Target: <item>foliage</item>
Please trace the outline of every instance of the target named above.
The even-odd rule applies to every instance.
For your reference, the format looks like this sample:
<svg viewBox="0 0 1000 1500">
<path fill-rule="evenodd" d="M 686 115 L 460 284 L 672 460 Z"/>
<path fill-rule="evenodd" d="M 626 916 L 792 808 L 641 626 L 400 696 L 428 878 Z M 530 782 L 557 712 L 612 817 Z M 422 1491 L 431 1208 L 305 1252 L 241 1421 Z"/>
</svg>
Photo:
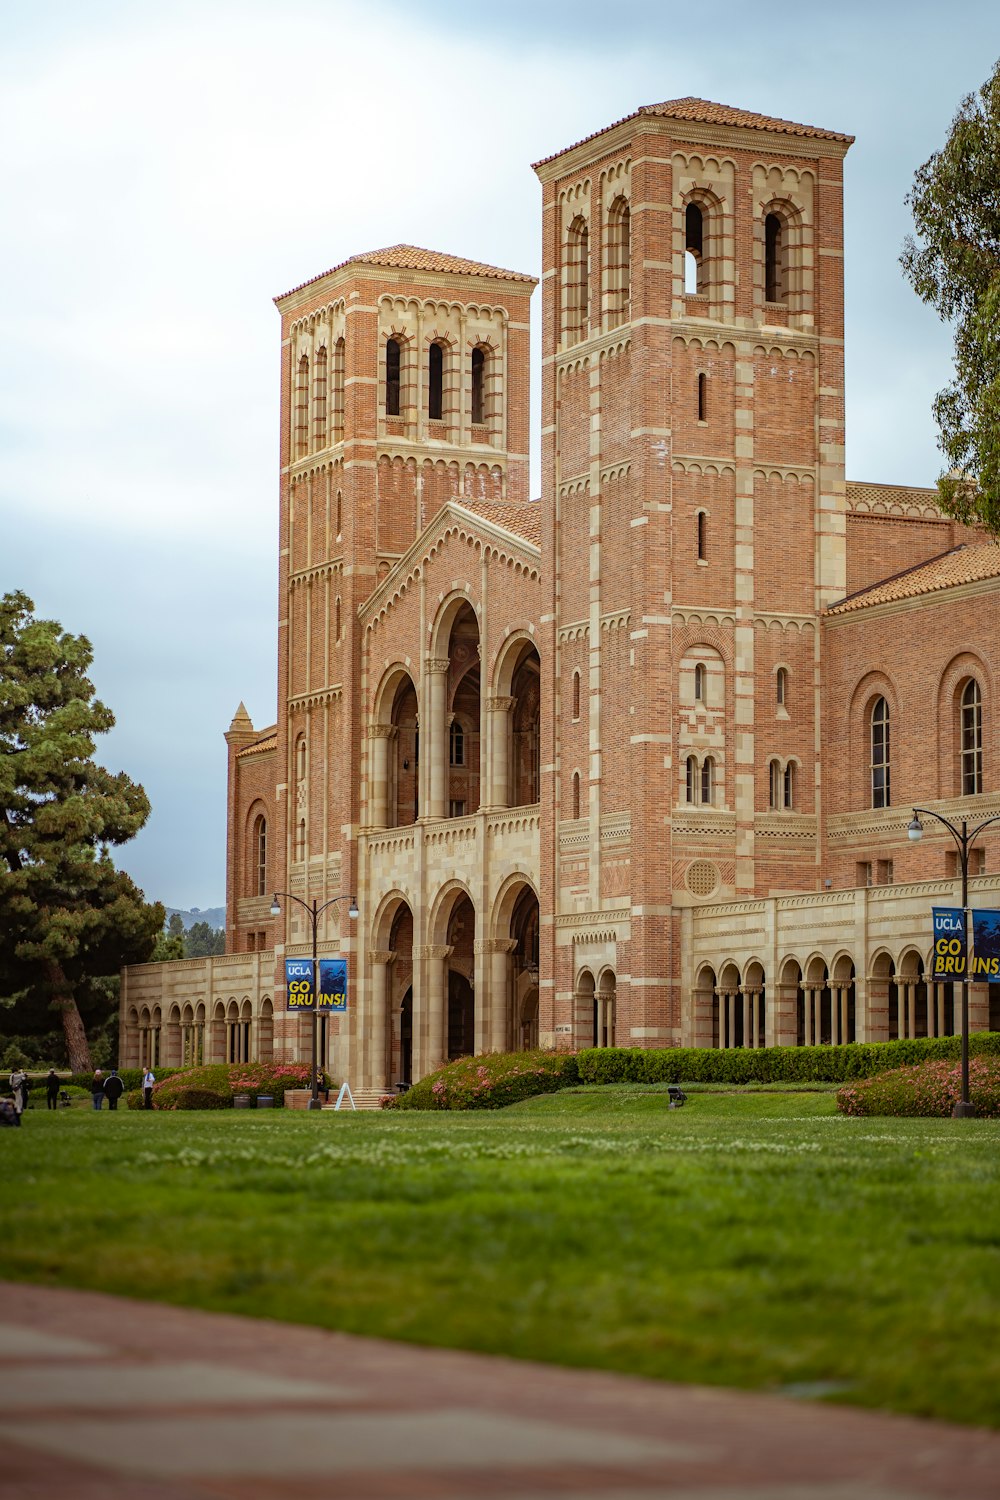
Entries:
<svg viewBox="0 0 1000 1500">
<path fill-rule="evenodd" d="M 867 1077 L 882 1070 L 937 1058 L 948 1059 L 960 1056 L 960 1038 L 952 1037 L 837 1046 L 744 1048 L 588 1049 L 576 1054 L 580 1081 L 590 1084 L 712 1082 L 743 1084 L 755 1082 L 838 1082 Z M 980 1033 L 970 1037 L 970 1049 L 973 1053 L 1000 1055 L 1000 1033 Z"/>
<path fill-rule="evenodd" d="M 944 146 L 918 169 L 907 201 L 913 212 L 915 236 L 907 239 L 901 259 L 904 271 L 919 296 L 955 327 L 955 378 L 934 400 L 940 445 L 951 471 L 938 480 L 941 509 L 965 524 L 981 523 L 996 535 L 1000 534 L 1000 62 L 978 93 L 963 98 Z"/>
<path fill-rule="evenodd" d="M 114 716 L 97 698 L 88 674 L 93 652 L 85 637 L 66 634 L 56 622 L 35 619 L 31 599 L 19 591 L 0 597 L 0 993 L 20 996 L 13 1007 L 19 1031 L 50 1029 L 53 1010 L 61 1017 L 70 1065 L 86 1069 L 91 1063 L 83 1012 L 85 997 L 103 999 L 91 981 L 149 957 L 164 916 L 162 905 L 147 905 L 131 878 L 114 866 L 108 850 L 131 839 L 145 823 L 150 807 L 143 789 L 122 773 L 112 774 L 93 761 L 95 738 L 113 727 Z"/>
<path fill-rule="evenodd" d="M 534 1051 L 506 1054 L 495 1054 L 459 1059 L 426 1077 L 397 1099 L 395 1107 L 401 1110 L 489 1110 L 500 1109 L 530 1097 L 569 1086 L 578 1081 L 575 1055 L 566 1053 Z"/>
<path fill-rule="evenodd" d="M 16 1206 L 16 1231 L 0 1237 L 0 1278 L 90 1289 L 379 1337 L 669 1380 L 771 1391 L 822 1381 L 835 1401 L 1000 1428 L 1000 1303 L 995 1290 L 1000 1236 L 1000 1120 L 856 1119 L 838 1115 L 833 1093 L 696 1093 L 671 1112 L 662 1088 L 561 1089 L 502 1112 L 153 1112 L 33 1111 L 4 1160 L 5 1199 Z"/>
<path fill-rule="evenodd" d="M 159 1101 L 154 1100 L 154 1109 L 177 1110 L 228 1109 L 232 1103 L 232 1097 L 212 1088 L 180 1085 Z"/>
<path fill-rule="evenodd" d="M 843 1114 L 865 1116 L 950 1117 L 954 1106 L 961 1098 L 961 1064 L 942 1060 L 891 1070 L 841 1088 L 836 1095 L 838 1107 Z M 985 1118 L 1000 1118 L 1000 1058 L 970 1058 L 969 1077 L 969 1097 L 977 1116 Z"/>
<path fill-rule="evenodd" d="M 206 921 L 192 923 L 185 936 L 185 956 L 191 958 L 221 955 L 225 950 L 225 930 L 211 927 Z"/>
<path fill-rule="evenodd" d="M 161 932 L 157 936 L 155 945 L 149 961 L 158 963 L 175 961 L 183 959 L 186 955 L 183 935 L 178 935 L 167 932 Z"/>
<path fill-rule="evenodd" d="M 289 1064 L 259 1062 L 233 1065 L 215 1064 L 176 1072 L 169 1077 L 159 1076 L 153 1090 L 153 1108 L 157 1110 L 228 1106 L 236 1095 L 247 1095 L 255 1101 L 261 1095 L 274 1097 L 275 1107 L 283 1104 L 285 1090 L 309 1087 L 310 1065 L 303 1063 Z M 221 1103 L 211 1105 L 177 1101 L 183 1096 L 186 1101 L 209 1093 Z"/>
</svg>

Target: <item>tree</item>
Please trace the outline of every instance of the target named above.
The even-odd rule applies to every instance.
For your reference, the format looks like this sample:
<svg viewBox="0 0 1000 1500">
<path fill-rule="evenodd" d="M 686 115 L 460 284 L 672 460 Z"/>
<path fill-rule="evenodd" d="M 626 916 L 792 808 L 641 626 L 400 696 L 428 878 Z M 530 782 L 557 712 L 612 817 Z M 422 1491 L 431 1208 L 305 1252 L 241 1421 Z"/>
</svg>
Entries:
<svg viewBox="0 0 1000 1500">
<path fill-rule="evenodd" d="M 87 673 L 94 656 L 87 638 L 64 633 L 57 622 L 34 619 L 34 603 L 17 591 L 0 597 L 0 994 L 23 994 L 15 1008 L 48 1007 L 60 1015 L 71 1069 L 86 1072 L 92 1064 L 81 1007 L 87 1009 L 102 989 L 94 981 L 149 957 L 164 920 L 163 906 L 147 903 L 127 874 L 115 868 L 108 850 L 132 838 L 148 819 L 149 802 L 142 788 L 123 773 L 112 774 L 93 761 L 95 737 L 113 727 L 113 714 L 98 700 Z"/>
<path fill-rule="evenodd" d="M 934 411 L 939 428 L 939 443 L 951 469 L 937 480 L 941 510 L 965 524 L 980 524 L 1000 536 L 1000 61 L 981 90 L 963 99 L 943 148 L 918 169 L 907 202 L 912 209 L 916 236 L 907 238 L 901 260 L 905 273 L 920 297 L 935 307 L 942 319 L 955 324 L 955 379 L 935 398 Z"/>
<path fill-rule="evenodd" d="M 187 931 L 185 941 L 185 953 L 188 958 L 219 955 L 225 952 L 225 931 L 211 927 L 208 922 L 195 922 Z"/>
</svg>

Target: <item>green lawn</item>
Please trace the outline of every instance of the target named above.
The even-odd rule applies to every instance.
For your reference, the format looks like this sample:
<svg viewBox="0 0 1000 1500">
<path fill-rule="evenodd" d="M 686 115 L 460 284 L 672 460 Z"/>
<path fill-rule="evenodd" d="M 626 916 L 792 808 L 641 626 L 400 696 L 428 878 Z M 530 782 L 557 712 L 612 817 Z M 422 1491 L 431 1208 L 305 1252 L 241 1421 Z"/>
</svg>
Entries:
<svg viewBox="0 0 1000 1500">
<path fill-rule="evenodd" d="M 563 1092 L 496 1114 L 156 1114 L 30 1111 L 22 1131 L 2 1134 L 5 1228 L 0 1247 L 0 1276 L 114 1292 L 402 1339 L 691 1381 L 825 1395 L 832 1399 L 1000 1427 L 1000 1122 L 852 1120 L 837 1116 L 830 1092 L 693 1092 L 686 1108 L 668 1112 L 663 1090 L 625 1086 Z"/>
</svg>

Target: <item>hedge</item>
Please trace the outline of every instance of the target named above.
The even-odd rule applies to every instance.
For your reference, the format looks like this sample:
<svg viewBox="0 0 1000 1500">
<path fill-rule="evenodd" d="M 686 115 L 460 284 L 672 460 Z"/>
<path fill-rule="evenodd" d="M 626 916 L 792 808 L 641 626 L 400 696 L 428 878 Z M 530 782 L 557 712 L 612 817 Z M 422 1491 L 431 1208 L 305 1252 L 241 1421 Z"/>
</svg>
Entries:
<svg viewBox="0 0 1000 1500">
<path fill-rule="evenodd" d="M 400 1097 L 389 1096 L 382 1101 L 385 1106 L 406 1110 L 491 1110 L 503 1108 L 527 1098 L 573 1085 L 579 1081 L 575 1054 L 531 1051 L 506 1054 L 491 1054 L 460 1059 L 427 1076 Z"/>
<path fill-rule="evenodd" d="M 589 1084 L 710 1082 L 740 1084 L 759 1082 L 846 1082 L 892 1069 L 937 1059 L 957 1059 L 960 1055 L 960 1037 L 951 1037 L 835 1046 L 742 1048 L 588 1049 L 576 1054 L 580 1082 Z M 986 1032 L 970 1036 L 970 1053 L 982 1056 L 1000 1056 L 1000 1033 Z"/>
<path fill-rule="evenodd" d="M 899 1068 L 848 1085 L 837 1091 L 837 1106 L 843 1114 L 859 1116 L 949 1117 L 961 1096 L 961 1065 L 952 1061 L 937 1060 L 914 1066 Z M 1000 1118 L 1000 1059 L 992 1056 L 970 1058 L 969 1081 L 969 1098 L 978 1117 Z"/>
<path fill-rule="evenodd" d="M 259 1062 L 239 1064 L 216 1064 L 175 1072 L 169 1077 L 159 1079 L 153 1088 L 152 1107 L 157 1110 L 179 1110 L 229 1107 L 236 1095 L 246 1095 L 255 1101 L 261 1095 L 273 1097 L 276 1108 L 283 1104 L 285 1090 L 309 1087 L 311 1069 L 308 1063 L 292 1064 Z M 141 1091 L 128 1094 L 128 1107 L 137 1109 L 143 1105 Z"/>
</svg>

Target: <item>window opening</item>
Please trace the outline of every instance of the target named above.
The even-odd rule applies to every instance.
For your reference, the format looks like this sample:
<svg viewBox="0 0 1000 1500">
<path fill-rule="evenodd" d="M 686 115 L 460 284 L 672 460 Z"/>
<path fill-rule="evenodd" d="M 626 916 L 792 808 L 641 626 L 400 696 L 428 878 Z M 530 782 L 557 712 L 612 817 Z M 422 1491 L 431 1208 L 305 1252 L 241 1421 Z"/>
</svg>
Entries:
<svg viewBox="0 0 1000 1500">
<path fill-rule="evenodd" d="M 786 810 L 791 810 L 794 805 L 794 767 L 790 762 L 785 768 L 783 778 L 783 805 Z"/>
<path fill-rule="evenodd" d="M 267 828 L 266 819 L 261 816 L 256 820 L 254 841 L 256 868 L 256 892 L 258 896 L 267 894 Z"/>
<path fill-rule="evenodd" d="M 309 379 L 309 360 L 304 354 L 299 360 L 296 396 L 296 413 L 295 417 L 296 449 L 297 456 L 304 456 L 308 451 Z"/>
<path fill-rule="evenodd" d="M 577 720 L 580 716 L 581 688 L 581 677 L 579 671 L 574 671 L 572 687 L 572 717 Z"/>
<path fill-rule="evenodd" d="M 430 345 L 428 367 L 428 420 L 442 420 L 443 406 L 443 348 L 438 342 Z"/>
<path fill-rule="evenodd" d="M 765 301 L 772 303 L 781 303 L 784 299 L 783 272 L 783 228 L 781 220 L 776 214 L 770 213 L 765 218 Z"/>
<path fill-rule="evenodd" d="M 609 216 L 609 302 L 612 326 L 627 320 L 630 307 L 630 210 L 624 199 L 620 199 L 612 206 Z"/>
<path fill-rule="evenodd" d="M 694 202 L 687 204 L 685 215 L 685 295 L 696 295 L 704 290 L 702 273 L 704 236 L 704 222 L 702 208 Z"/>
<path fill-rule="evenodd" d="M 696 801 L 696 795 L 698 771 L 697 762 L 695 756 L 688 756 L 686 763 L 686 802 L 693 805 Z"/>
<path fill-rule="evenodd" d="M 871 774 L 872 806 L 876 809 L 891 806 L 890 765 L 890 726 L 888 705 L 884 697 L 879 697 L 874 704 L 871 715 Z"/>
<path fill-rule="evenodd" d="M 580 815 L 581 795 L 581 780 L 579 772 L 574 772 L 572 780 L 572 815 L 573 819 L 579 819 Z"/>
<path fill-rule="evenodd" d="M 776 673 L 776 702 L 779 707 L 785 706 L 787 694 L 787 682 L 788 676 L 787 669 L 779 667 Z"/>
<path fill-rule="evenodd" d="M 327 435 L 327 350 L 325 346 L 321 346 L 316 355 L 316 365 L 314 377 L 313 440 L 314 449 L 321 450 L 326 447 Z"/>
<path fill-rule="evenodd" d="M 696 701 L 701 702 L 705 701 L 706 673 L 706 669 L 703 663 L 699 663 L 695 665 L 694 678 L 694 697 Z"/>
<path fill-rule="evenodd" d="M 386 342 L 386 416 L 398 417 L 400 413 L 400 388 L 401 348 L 397 339 L 391 338 Z"/>
<path fill-rule="evenodd" d="M 481 425 L 485 423 L 484 404 L 484 390 L 485 356 L 482 348 L 477 347 L 472 350 L 471 359 L 471 418 L 473 425 Z"/>
<path fill-rule="evenodd" d="M 334 442 L 342 440 L 344 435 L 345 379 L 345 340 L 340 336 L 334 345 L 333 368 L 332 421 Z"/>
<path fill-rule="evenodd" d="M 459 720 L 453 720 L 450 727 L 450 765 L 460 767 L 465 765 L 465 732 Z"/>
<path fill-rule="evenodd" d="M 339 642 L 341 638 L 342 631 L 341 610 L 341 597 L 337 596 L 335 606 L 335 640 Z"/>
<path fill-rule="evenodd" d="M 339 538 L 342 532 L 342 491 L 338 489 L 336 493 L 336 534 Z"/>
<path fill-rule="evenodd" d="M 714 793 L 714 759 L 708 756 L 701 766 L 701 802 L 707 805 L 713 803 Z"/>
<path fill-rule="evenodd" d="M 567 249 L 566 329 L 568 341 L 578 341 L 585 337 L 589 322 L 589 232 L 586 221 L 579 216 L 570 227 Z"/>
<path fill-rule="evenodd" d="M 961 700 L 961 773 L 962 795 L 976 795 L 982 792 L 983 786 L 982 763 L 982 708 L 980 687 L 976 679 L 970 679 L 963 690 Z"/>
<path fill-rule="evenodd" d="M 779 810 L 782 804 L 782 780 L 780 762 L 772 760 L 769 767 L 770 784 L 769 789 L 769 805 L 772 810 Z"/>
<path fill-rule="evenodd" d="M 697 557 L 699 561 L 706 561 L 706 517 L 705 512 L 701 511 L 697 515 Z M 698 696 L 696 686 L 696 697 Z"/>
<path fill-rule="evenodd" d="M 703 422 L 707 421 L 707 378 L 704 372 L 698 374 L 697 385 L 697 407 L 698 421 Z"/>
</svg>

